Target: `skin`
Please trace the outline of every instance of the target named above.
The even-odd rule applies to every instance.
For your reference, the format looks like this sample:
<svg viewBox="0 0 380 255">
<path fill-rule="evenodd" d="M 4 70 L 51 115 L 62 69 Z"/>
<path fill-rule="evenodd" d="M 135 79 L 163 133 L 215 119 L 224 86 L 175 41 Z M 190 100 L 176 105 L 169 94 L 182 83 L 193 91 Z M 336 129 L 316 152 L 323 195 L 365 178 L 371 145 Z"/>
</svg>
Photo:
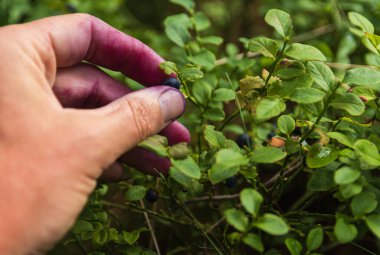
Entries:
<svg viewBox="0 0 380 255">
<path fill-rule="evenodd" d="M 162 58 L 141 42 L 114 29 L 98 19 L 84 14 L 75 14 L 48 18 L 21 25 L 16 25 L 0 28 L 0 51 L 2 55 L 0 65 L 0 248 L 1 254 L 41 254 L 53 246 L 70 228 L 85 204 L 99 177 L 109 180 L 116 180 L 122 175 L 122 167 L 116 161 L 126 162 L 148 173 L 154 173 L 157 169 L 166 173 L 170 164 L 167 159 L 162 159 L 142 149 L 133 149 L 142 139 L 159 132 L 167 137 L 170 144 L 189 141 L 190 137 L 186 128 L 173 120 L 183 113 L 185 105 L 183 95 L 176 90 L 160 85 L 167 77 L 159 68 Z M 121 72 L 144 85 L 152 87 L 131 93 L 129 89 L 101 71 L 94 64 Z"/>
</svg>

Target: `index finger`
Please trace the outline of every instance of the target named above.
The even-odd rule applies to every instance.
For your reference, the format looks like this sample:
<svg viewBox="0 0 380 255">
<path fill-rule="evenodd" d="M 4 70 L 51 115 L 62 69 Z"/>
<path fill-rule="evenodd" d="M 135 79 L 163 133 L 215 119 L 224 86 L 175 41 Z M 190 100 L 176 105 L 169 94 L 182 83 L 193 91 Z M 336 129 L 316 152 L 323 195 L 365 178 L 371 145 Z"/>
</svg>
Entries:
<svg viewBox="0 0 380 255">
<path fill-rule="evenodd" d="M 43 34 L 49 40 L 53 51 L 45 50 L 43 54 L 49 54 L 54 53 L 57 67 L 66 67 L 71 66 L 85 60 L 92 63 L 115 71 L 119 71 L 140 83 L 148 86 L 161 84 L 167 76 L 160 68 L 159 64 L 164 61 L 159 55 L 146 45 L 140 41 L 119 31 L 97 18 L 86 14 L 71 14 L 66 15 L 51 17 L 29 23 L 30 29 Z"/>
</svg>

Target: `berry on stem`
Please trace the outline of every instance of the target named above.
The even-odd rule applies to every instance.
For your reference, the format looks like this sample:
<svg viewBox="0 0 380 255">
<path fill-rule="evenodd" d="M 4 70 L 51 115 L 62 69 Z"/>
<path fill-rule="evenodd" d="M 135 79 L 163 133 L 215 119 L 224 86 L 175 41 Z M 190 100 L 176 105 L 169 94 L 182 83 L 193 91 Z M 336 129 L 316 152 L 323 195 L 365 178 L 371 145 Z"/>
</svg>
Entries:
<svg viewBox="0 0 380 255">
<path fill-rule="evenodd" d="M 163 85 L 169 86 L 171 87 L 179 90 L 181 85 L 178 79 L 173 77 L 170 77 L 166 79 L 163 83 Z"/>
<path fill-rule="evenodd" d="M 239 135 L 236 140 L 236 142 L 240 148 L 246 147 L 244 146 L 250 147 L 250 146 L 252 143 L 252 141 L 249 135 L 245 133 L 240 135 Z"/>
<path fill-rule="evenodd" d="M 225 180 L 225 186 L 229 188 L 234 188 L 237 184 L 237 179 L 234 175 L 233 177 L 231 177 Z"/>
<path fill-rule="evenodd" d="M 154 190 L 149 188 L 147 192 L 146 193 L 145 198 L 147 202 L 152 203 L 156 202 L 157 201 L 159 197 L 158 193 Z"/>
<path fill-rule="evenodd" d="M 293 136 L 301 136 L 302 134 L 302 132 L 301 127 L 297 127 L 299 126 L 295 127 L 294 131 L 292 133 Z"/>
<path fill-rule="evenodd" d="M 277 135 L 272 131 L 269 133 L 268 132 L 267 139 L 269 140 L 273 138 L 273 137 Z"/>
</svg>

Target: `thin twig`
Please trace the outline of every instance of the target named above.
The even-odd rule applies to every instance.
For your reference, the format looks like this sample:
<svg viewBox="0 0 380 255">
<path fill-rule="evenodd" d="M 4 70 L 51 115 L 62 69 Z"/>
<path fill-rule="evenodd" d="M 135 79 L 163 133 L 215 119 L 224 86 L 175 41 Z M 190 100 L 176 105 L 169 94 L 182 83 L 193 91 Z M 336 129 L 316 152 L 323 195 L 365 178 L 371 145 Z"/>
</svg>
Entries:
<svg viewBox="0 0 380 255">
<path fill-rule="evenodd" d="M 301 165 L 300 157 L 297 157 L 294 161 L 290 163 L 288 169 L 284 172 L 283 177 L 285 177 L 289 175 Z M 270 186 L 277 181 L 280 177 L 281 176 L 280 172 L 278 173 L 264 183 L 265 186 L 268 187 Z"/>
<path fill-rule="evenodd" d="M 198 202 L 207 201 L 216 201 L 227 200 L 231 200 L 239 198 L 239 194 L 233 194 L 231 195 L 223 195 L 207 196 L 199 197 L 187 200 L 187 201 L 184 202 L 188 203 Z"/>
<path fill-rule="evenodd" d="M 216 201 L 229 200 L 238 199 L 240 195 L 239 193 L 235 193 L 237 194 L 224 195 L 206 196 L 193 198 L 186 201 L 185 202 L 186 204 L 191 203 L 197 202 L 212 201 Z M 284 173 L 283 177 L 289 176 L 292 172 L 293 172 L 302 164 L 301 157 L 297 157 L 289 164 L 288 168 Z M 270 186 L 280 178 L 280 173 L 278 173 L 264 183 L 265 187 L 269 187 Z"/>
<path fill-rule="evenodd" d="M 147 212 L 144 211 L 143 214 L 151 234 L 152 238 L 156 251 L 158 255 L 162 255 L 161 254 L 158 243 L 156 238 L 154 229 L 153 228 Z M 141 207 L 145 209 L 145 206 L 142 200 L 140 200 L 140 203 Z"/>
<path fill-rule="evenodd" d="M 139 213 L 145 212 L 153 216 L 175 223 L 183 225 L 186 225 L 195 227 L 193 223 L 189 222 L 182 221 L 165 215 L 164 214 L 160 214 L 158 213 L 145 208 L 140 207 L 132 203 L 128 203 L 128 206 L 125 206 L 120 204 L 114 203 L 107 201 L 103 200 L 102 202 L 105 206 L 117 208 L 123 210 L 132 210 L 134 209 Z"/>
<path fill-rule="evenodd" d="M 219 225 L 225 220 L 225 216 L 224 216 L 221 218 L 211 226 L 210 227 L 206 232 L 206 233 L 210 233 Z"/>
</svg>

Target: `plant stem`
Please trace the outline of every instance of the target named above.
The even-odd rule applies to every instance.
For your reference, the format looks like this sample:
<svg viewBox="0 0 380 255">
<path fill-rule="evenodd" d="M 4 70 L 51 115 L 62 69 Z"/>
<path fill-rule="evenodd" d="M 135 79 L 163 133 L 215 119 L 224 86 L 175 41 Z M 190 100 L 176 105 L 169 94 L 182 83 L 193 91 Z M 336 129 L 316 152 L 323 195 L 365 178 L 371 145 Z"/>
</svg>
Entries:
<svg viewBox="0 0 380 255">
<path fill-rule="evenodd" d="M 299 207 L 314 195 L 314 192 L 310 192 L 308 191 L 302 196 L 292 205 L 288 211 L 290 212 L 293 211 Z"/>
<path fill-rule="evenodd" d="M 373 252 L 358 244 L 354 242 L 351 242 L 353 245 L 361 249 L 369 254 L 374 255 L 375 255 L 377 254 Z"/>
<path fill-rule="evenodd" d="M 335 95 L 336 91 L 340 86 L 342 83 L 341 81 L 337 81 L 337 82 L 333 90 L 327 100 L 327 101 L 322 110 L 319 114 L 316 120 L 306 134 L 300 139 L 299 143 L 302 144 L 302 142 L 306 140 L 312 133 L 315 129 L 316 127 L 319 123 L 322 117 L 323 117 L 327 110 L 329 106 Z"/>
<path fill-rule="evenodd" d="M 181 84 L 182 82 L 185 91 L 187 95 L 189 100 L 191 100 L 189 101 L 195 105 L 193 106 L 195 106 L 201 109 L 201 107 L 192 96 L 191 97 L 190 91 L 188 87 L 186 82 L 182 79 L 181 80 Z"/>
<path fill-rule="evenodd" d="M 264 88 L 267 87 L 268 83 L 270 79 L 273 75 L 273 74 L 276 69 L 278 63 L 282 58 L 284 52 L 286 48 L 287 42 L 289 41 L 285 40 L 282 48 L 278 54 L 277 54 L 276 58 L 271 67 L 271 69 L 267 78 L 266 77 Z"/>
<path fill-rule="evenodd" d="M 195 227 L 193 223 L 178 220 L 171 217 L 161 214 L 158 213 L 145 208 L 140 207 L 131 203 L 127 204 L 131 207 L 143 212 L 146 212 L 152 215 L 171 222 L 183 225 L 193 226 Z M 103 200 L 102 203 L 102 204 L 106 206 L 111 207 L 117 208 L 123 210 L 128 210 L 132 209 L 128 207 L 120 204 L 114 203 L 107 201 Z"/>
<path fill-rule="evenodd" d="M 161 255 L 160 249 L 156 238 L 154 229 L 153 228 L 147 212 L 145 210 L 143 213 L 148 227 L 151 233 L 152 238 L 156 251 L 158 255 Z M 145 206 L 142 200 L 140 200 L 140 205 L 144 210 L 145 208 Z"/>
<path fill-rule="evenodd" d="M 246 125 L 243 114 L 240 103 L 238 99 L 236 93 L 235 96 L 235 102 L 238 108 L 238 110 L 240 114 L 241 120 L 243 125 L 244 131 L 246 134 L 248 133 Z M 228 80 L 230 86 L 232 90 L 233 88 L 233 86 L 230 78 L 228 74 L 229 73 L 225 73 Z M 248 147 L 251 151 L 252 150 L 252 146 L 250 142 L 248 142 Z"/>
<path fill-rule="evenodd" d="M 239 116 L 240 111 L 238 110 L 236 111 L 225 120 L 219 128 L 218 130 L 220 131 L 224 131 L 223 130 L 235 117 Z"/>
<path fill-rule="evenodd" d="M 203 234 L 216 251 L 219 255 L 223 255 L 223 254 L 216 245 L 205 230 L 203 224 L 200 223 L 197 219 L 187 207 L 185 204 L 174 196 L 174 197 L 176 200 L 176 201 L 181 207 L 184 211 L 184 212 L 188 214 L 188 215 L 194 222 L 198 227 L 198 228 Z"/>
</svg>

